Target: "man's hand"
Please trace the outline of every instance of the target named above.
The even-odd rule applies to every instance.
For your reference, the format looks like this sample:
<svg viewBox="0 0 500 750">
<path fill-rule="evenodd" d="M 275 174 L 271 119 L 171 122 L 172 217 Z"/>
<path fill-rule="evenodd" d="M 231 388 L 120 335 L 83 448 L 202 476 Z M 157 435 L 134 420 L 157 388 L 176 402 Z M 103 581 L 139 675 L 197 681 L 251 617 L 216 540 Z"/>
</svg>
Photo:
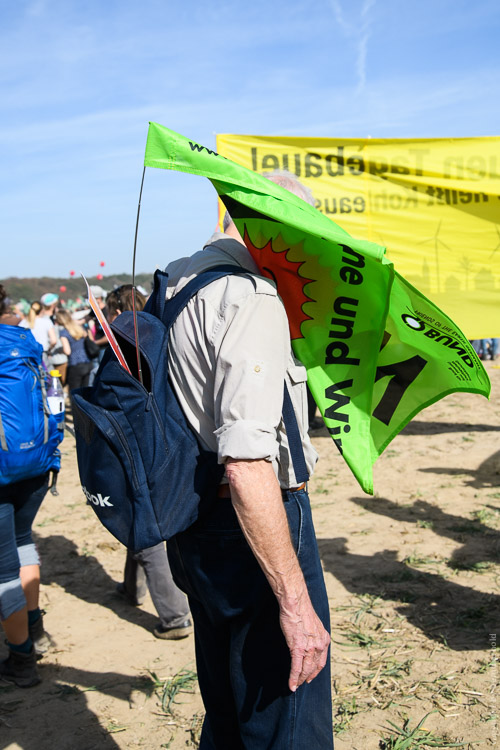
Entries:
<svg viewBox="0 0 500 750">
<path fill-rule="evenodd" d="M 301 605 L 288 608 L 280 605 L 280 624 L 291 654 L 291 669 L 289 679 L 289 689 L 293 692 L 304 682 L 310 683 L 318 674 L 325 665 L 327 660 L 330 641 L 330 635 L 325 629 L 313 608 L 308 595 Z"/>
<path fill-rule="evenodd" d="M 291 668 L 288 685 L 292 693 L 304 682 L 311 682 L 326 664 L 330 637 L 313 608 L 302 572 L 290 538 L 288 521 L 281 492 L 271 464 L 264 460 L 245 461 L 229 459 L 225 467 L 231 491 L 231 498 L 242 530 L 278 601 L 280 612 L 280 625 L 291 654 Z"/>
</svg>

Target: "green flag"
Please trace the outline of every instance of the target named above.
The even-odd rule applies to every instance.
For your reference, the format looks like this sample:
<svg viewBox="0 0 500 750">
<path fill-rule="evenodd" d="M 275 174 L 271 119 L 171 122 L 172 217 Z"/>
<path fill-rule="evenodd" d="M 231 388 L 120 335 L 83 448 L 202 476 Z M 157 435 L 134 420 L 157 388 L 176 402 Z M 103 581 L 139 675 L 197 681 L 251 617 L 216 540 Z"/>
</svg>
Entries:
<svg viewBox="0 0 500 750">
<path fill-rule="evenodd" d="M 489 396 L 490 382 L 480 360 L 463 334 L 447 316 L 396 272 L 379 245 L 353 238 L 328 218 L 296 196 L 263 177 L 156 123 L 150 123 L 144 165 L 202 175 L 211 181 L 230 214 L 262 274 L 274 280 L 288 315 L 293 349 L 308 370 L 308 383 L 331 435 L 363 489 L 373 493 L 372 465 L 396 434 L 421 410 L 451 392 L 466 391 Z"/>
</svg>

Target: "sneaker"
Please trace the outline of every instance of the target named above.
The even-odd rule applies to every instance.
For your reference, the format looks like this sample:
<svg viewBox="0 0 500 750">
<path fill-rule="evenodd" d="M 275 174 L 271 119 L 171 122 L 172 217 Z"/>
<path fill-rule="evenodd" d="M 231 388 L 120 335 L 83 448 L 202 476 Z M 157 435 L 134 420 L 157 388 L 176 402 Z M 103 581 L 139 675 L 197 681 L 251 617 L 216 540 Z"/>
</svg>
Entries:
<svg viewBox="0 0 500 750">
<path fill-rule="evenodd" d="M 13 683 L 22 688 L 26 688 L 34 686 L 41 682 L 36 665 L 36 654 L 33 646 L 31 652 L 27 654 L 13 651 L 9 649 L 9 656 L 4 660 L 0 662 L 0 679 Z"/>
<path fill-rule="evenodd" d="M 55 646 L 55 643 L 49 634 L 44 630 L 43 619 L 44 611 L 42 611 L 41 615 L 37 621 L 29 626 L 29 635 L 32 640 L 37 660 L 41 659 L 47 652 L 51 648 Z"/>
<path fill-rule="evenodd" d="M 123 582 L 117 584 L 115 589 L 117 594 L 124 600 L 129 604 L 133 606 L 139 606 L 144 603 L 145 597 L 134 597 L 129 594 L 125 587 L 125 585 Z"/>
<path fill-rule="evenodd" d="M 190 635 L 193 631 L 192 624 L 190 619 L 186 619 L 185 621 L 178 625 L 170 627 L 164 626 L 160 623 L 154 628 L 153 633 L 155 637 L 167 640 L 177 640 L 182 639 Z"/>
</svg>

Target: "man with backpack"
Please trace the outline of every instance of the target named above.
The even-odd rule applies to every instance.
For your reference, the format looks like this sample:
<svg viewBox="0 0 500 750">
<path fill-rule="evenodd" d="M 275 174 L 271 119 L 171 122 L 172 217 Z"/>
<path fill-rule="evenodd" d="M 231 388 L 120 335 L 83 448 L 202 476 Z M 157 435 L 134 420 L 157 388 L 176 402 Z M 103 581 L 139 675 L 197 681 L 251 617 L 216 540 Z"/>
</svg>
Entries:
<svg viewBox="0 0 500 750">
<path fill-rule="evenodd" d="M 49 648 L 51 641 L 43 626 L 43 614 L 39 607 L 40 561 L 31 533 L 32 523 L 49 487 L 49 473 L 59 471 L 60 455 L 57 447 L 63 436 L 61 425 L 50 411 L 46 394 L 45 371 L 42 366 L 43 347 L 35 341 L 32 332 L 19 326 L 20 319 L 10 311 L 4 287 L 0 284 L 0 618 L 9 651 L 7 658 L 0 662 L 0 678 L 24 688 L 40 683 L 36 662 Z"/>
<path fill-rule="evenodd" d="M 216 279 L 192 297 L 173 324 L 168 355 L 169 374 L 184 414 L 204 449 L 215 452 L 225 471 L 213 502 L 188 529 L 175 535 L 167 546 L 175 583 L 187 593 L 195 627 L 198 678 L 206 710 L 200 750 L 240 750 L 288 749 L 331 750 L 333 745 L 329 659 L 329 608 L 305 484 L 318 457 L 307 436 L 306 369 L 292 356 L 287 316 L 273 284 L 261 276 L 230 218 L 224 233 L 216 235 L 203 251 L 168 265 L 167 301 L 180 292 L 192 278 L 212 267 L 228 263 L 248 272 Z M 302 185 L 291 175 L 279 183 L 307 201 Z"/>
<path fill-rule="evenodd" d="M 156 271 L 154 289 L 143 312 L 123 312 L 111 325 L 116 339 L 101 365 L 94 386 L 71 392 L 79 469 L 84 495 L 102 523 L 130 550 L 137 551 L 168 540 L 168 556 L 176 585 L 187 594 L 194 622 L 198 678 L 206 712 L 199 750 L 333 750 L 329 649 L 329 607 L 305 485 L 318 457 L 308 437 L 306 370 L 292 355 L 288 319 L 273 282 L 261 276 L 230 217 L 224 234 L 216 235 L 203 251 L 168 265 L 167 273 Z M 311 197 L 294 175 L 270 177 L 309 202 Z"/>
</svg>

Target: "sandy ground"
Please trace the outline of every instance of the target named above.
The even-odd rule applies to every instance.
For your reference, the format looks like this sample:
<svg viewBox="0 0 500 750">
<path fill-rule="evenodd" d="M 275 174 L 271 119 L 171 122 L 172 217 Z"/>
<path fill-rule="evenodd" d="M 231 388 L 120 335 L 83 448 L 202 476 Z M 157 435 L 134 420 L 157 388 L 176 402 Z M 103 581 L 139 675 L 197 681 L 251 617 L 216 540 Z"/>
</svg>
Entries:
<svg viewBox="0 0 500 750">
<path fill-rule="evenodd" d="M 413 737 L 404 748 L 447 747 L 459 741 L 469 748 L 499 747 L 498 665 L 494 648 L 500 628 L 498 552 L 500 548 L 500 367 L 486 362 L 493 386 L 492 401 L 466 394 L 450 396 L 419 415 L 387 449 L 375 469 L 376 497 L 364 496 L 325 432 L 313 437 L 321 458 L 310 491 L 333 620 L 333 709 L 337 750 L 372 750 L 396 747 L 398 733 Z M 74 442 L 69 435 L 63 444 L 63 466 L 59 483 L 60 497 L 48 495 L 33 526 L 43 561 L 41 603 L 46 611 L 46 625 L 57 646 L 39 665 L 43 683 L 29 690 L 0 685 L 0 747 L 12 750 L 110 750 L 114 748 L 197 748 L 203 711 L 194 673 L 193 637 L 177 642 L 158 641 L 150 632 L 158 620 L 149 598 L 141 608 L 132 608 L 113 593 L 124 564 L 124 549 L 102 528 L 84 499 L 77 476 Z"/>
</svg>

